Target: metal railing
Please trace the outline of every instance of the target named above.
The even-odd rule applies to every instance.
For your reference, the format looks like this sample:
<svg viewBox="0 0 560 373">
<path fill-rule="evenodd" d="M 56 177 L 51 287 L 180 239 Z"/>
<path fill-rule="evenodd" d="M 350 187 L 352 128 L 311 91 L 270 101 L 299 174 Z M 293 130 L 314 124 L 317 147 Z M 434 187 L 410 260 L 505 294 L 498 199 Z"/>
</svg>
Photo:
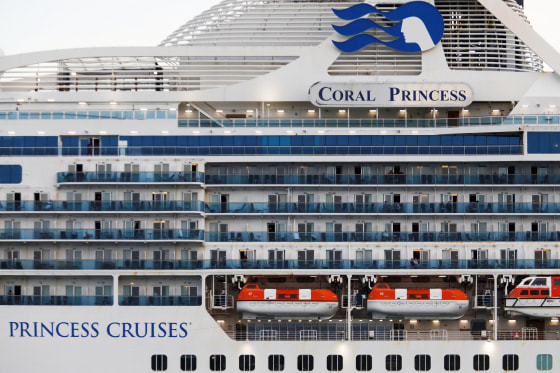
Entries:
<svg viewBox="0 0 560 373">
<path fill-rule="evenodd" d="M 512 270 L 520 269 L 525 270 L 555 270 L 560 269 L 560 259 L 545 260 L 520 259 L 516 260 L 499 259 L 485 260 L 426 260 L 415 263 L 408 260 L 259 260 L 214 260 L 210 259 L 198 260 L 143 260 L 118 259 L 112 260 L 96 260 L 92 259 L 74 260 L 53 260 L 16 259 L 12 260 L 0 260 L 0 270 L 126 270 L 213 270 L 217 269 L 240 270 L 302 270 L 306 271 L 328 269 L 351 270 L 451 270 L 471 270 L 475 269 Z M 486 298 L 480 298 L 477 302 L 477 306 L 489 306 Z M 365 303 L 365 298 L 361 301 Z"/>
</svg>

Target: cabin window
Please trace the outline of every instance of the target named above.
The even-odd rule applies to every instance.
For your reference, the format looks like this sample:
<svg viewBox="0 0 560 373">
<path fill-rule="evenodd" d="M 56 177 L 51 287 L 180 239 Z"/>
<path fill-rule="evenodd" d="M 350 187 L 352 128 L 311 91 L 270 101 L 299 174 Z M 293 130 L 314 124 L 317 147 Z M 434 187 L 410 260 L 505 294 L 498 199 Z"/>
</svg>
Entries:
<svg viewBox="0 0 560 373">
<path fill-rule="evenodd" d="M 528 295 L 528 290 L 522 290 L 520 293 L 520 295 Z"/>
<path fill-rule="evenodd" d="M 557 278 L 553 279 L 553 282 L 554 286 L 560 286 L 560 278 Z"/>
<path fill-rule="evenodd" d="M 416 355 L 414 359 L 414 364 L 416 372 L 417 371 L 423 371 L 421 372 L 429 371 L 431 368 L 431 356 L 429 355 Z"/>
<path fill-rule="evenodd" d="M 314 362 L 313 355 L 298 355 L 297 362 L 297 369 L 300 371 L 312 371 L 314 367 Z"/>
<path fill-rule="evenodd" d="M 548 289 L 546 290 L 541 290 L 541 295 L 547 296 L 549 295 L 549 291 Z"/>
<path fill-rule="evenodd" d="M 519 356 L 516 354 L 504 354 L 502 360 L 502 366 L 504 370 L 509 371 L 514 370 L 518 370 L 519 368 Z"/>
<path fill-rule="evenodd" d="M 422 294 L 421 297 L 421 299 L 428 299 L 428 297 L 429 299 L 428 294 Z"/>
<path fill-rule="evenodd" d="M 157 355 L 152 355 L 151 360 L 151 369 L 154 371 L 166 371 L 167 369 L 167 356 L 165 355 L 159 354 Z"/>
<path fill-rule="evenodd" d="M 249 289 L 257 289 L 257 286 L 252 284 L 251 285 L 247 285 L 246 288 Z"/>
<path fill-rule="evenodd" d="M 368 371 L 372 370 L 372 356 L 370 355 L 357 355 L 356 358 L 356 370 L 361 371 Z"/>
<path fill-rule="evenodd" d="M 297 299 L 297 294 L 290 294 L 290 298 L 293 299 Z"/>
<path fill-rule="evenodd" d="M 416 295 L 414 294 L 409 294 L 408 298 L 411 299 L 416 299 Z"/>
<path fill-rule="evenodd" d="M 535 290 L 531 289 L 530 291 L 530 295 L 539 295 L 539 290 Z"/>
<path fill-rule="evenodd" d="M 327 370 L 330 371 L 341 371 L 343 368 L 343 359 L 342 355 L 328 355 L 327 358 Z"/>
<path fill-rule="evenodd" d="M 212 355 L 211 354 L 209 364 L 210 362 L 210 370 L 213 371 L 224 371 L 226 368 L 226 359 L 225 355 Z"/>
<path fill-rule="evenodd" d="M 539 286 L 546 286 L 546 278 L 537 278 L 533 281 L 532 285 Z"/>
<path fill-rule="evenodd" d="M 253 355 L 240 355 L 239 358 L 239 370 L 242 371 L 251 371 L 255 370 L 255 356 Z"/>
<path fill-rule="evenodd" d="M 485 371 L 489 369 L 489 365 L 490 360 L 489 359 L 489 355 L 483 354 L 478 354 L 473 356 L 473 370 L 478 371 Z"/>
<path fill-rule="evenodd" d="M 284 356 L 282 355 L 269 355 L 268 358 L 268 369 L 271 371 L 283 371 L 284 369 Z"/>
<path fill-rule="evenodd" d="M 284 299 L 285 297 L 285 295 L 283 294 L 278 294 L 277 297 L 279 299 Z"/>
<path fill-rule="evenodd" d="M 196 369 L 196 355 L 182 355 L 180 359 L 180 367 L 182 371 L 195 371 Z"/>
<path fill-rule="evenodd" d="M 552 355 L 550 354 L 538 354 L 536 360 L 537 370 L 541 371 L 545 371 L 552 370 Z"/>
<path fill-rule="evenodd" d="M 444 369 L 447 371 L 456 371 L 460 370 L 460 355 L 453 354 L 449 354 L 444 356 Z"/>
<path fill-rule="evenodd" d="M 388 286 L 385 284 L 381 284 L 376 287 L 379 289 L 388 289 Z"/>
<path fill-rule="evenodd" d="M 400 355 L 386 355 L 386 370 L 389 371 L 400 371 L 402 368 L 402 356 Z"/>
</svg>

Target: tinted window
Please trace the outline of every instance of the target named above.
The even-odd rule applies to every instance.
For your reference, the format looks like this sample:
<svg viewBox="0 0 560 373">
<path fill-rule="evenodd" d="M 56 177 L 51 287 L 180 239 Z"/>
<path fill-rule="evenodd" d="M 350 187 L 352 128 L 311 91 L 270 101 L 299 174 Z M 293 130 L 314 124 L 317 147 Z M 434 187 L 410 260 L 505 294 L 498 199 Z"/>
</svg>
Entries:
<svg viewBox="0 0 560 373">
<path fill-rule="evenodd" d="M 444 358 L 444 369 L 447 371 L 456 371 L 460 370 L 460 356 L 458 355 L 452 354 L 450 355 L 445 355 Z"/>
<path fill-rule="evenodd" d="M 283 371 L 284 369 L 284 356 L 282 355 L 269 355 L 268 360 L 268 369 L 271 371 Z"/>
<path fill-rule="evenodd" d="M 300 371 L 312 371 L 314 366 L 314 360 L 312 355 L 299 355 L 297 359 L 297 369 Z"/>
<path fill-rule="evenodd" d="M 518 370 L 519 368 L 519 359 L 518 355 L 514 354 L 505 354 L 507 355 L 503 355 L 502 362 L 502 368 L 507 371 L 514 370 Z"/>
<path fill-rule="evenodd" d="M 414 359 L 415 370 L 418 371 L 429 371 L 431 368 L 431 359 L 430 355 L 416 355 Z"/>
<path fill-rule="evenodd" d="M 386 370 L 389 371 L 400 371 L 402 368 L 402 359 L 401 355 L 387 355 L 386 358 Z"/>
<path fill-rule="evenodd" d="M 240 355 L 239 358 L 239 370 L 244 371 L 253 371 L 255 368 L 255 356 L 253 355 Z"/>
<path fill-rule="evenodd" d="M 489 355 L 484 355 L 480 354 L 478 355 L 474 355 L 473 360 L 473 369 L 476 371 L 485 371 L 489 369 Z"/>
<path fill-rule="evenodd" d="M 361 371 L 368 371 L 372 370 L 372 356 L 370 355 L 357 355 L 356 358 L 356 370 Z"/>
<path fill-rule="evenodd" d="M 226 357 L 223 355 L 212 355 L 211 354 L 209 363 L 210 365 L 210 370 L 213 371 L 222 371 L 226 369 Z"/>
<path fill-rule="evenodd" d="M 167 369 L 167 357 L 168 356 L 159 354 L 157 355 L 152 355 L 151 360 L 151 367 L 152 371 L 166 371 Z"/>
<path fill-rule="evenodd" d="M 195 371 L 196 369 L 196 356 L 194 355 L 182 355 L 181 358 L 180 363 L 180 367 L 182 371 Z"/>
<path fill-rule="evenodd" d="M 538 356 L 537 354 L 536 364 L 537 370 L 543 371 L 552 370 L 552 355 L 550 354 L 539 354 Z"/>
<path fill-rule="evenodd" d="M 332 371 L 341 371 L 343 368 L 343 359 L 342 355 L 331 355 L 327 356 L 327 370 Z"/>
</svg>

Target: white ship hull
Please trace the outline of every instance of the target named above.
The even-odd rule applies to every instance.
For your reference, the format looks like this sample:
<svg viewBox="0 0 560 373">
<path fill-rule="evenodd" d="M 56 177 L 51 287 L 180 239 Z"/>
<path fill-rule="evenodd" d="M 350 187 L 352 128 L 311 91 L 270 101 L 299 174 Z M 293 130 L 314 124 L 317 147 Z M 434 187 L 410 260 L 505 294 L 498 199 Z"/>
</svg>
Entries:
<svg viewBox="0 0 560 373">
<path fill-rule="evenodd" d="M 65 372 L 70 370 L 82 373 L 96 373 L 100 371 L 108 373 L 150 371 L 150 355 L 165 354 L 168 360 L 168 371 L 175 371 L 183 354 L 197 355 L 197 372 L 211 372 L 208 362 L 211 355 L 225 355 L 227 371 L 236 371 L 240 355 L 251 354 L 256 356 L 255 371 L 268 371 L 268 355 L 281 355 L 285 357 L 285 370 L 297 371 L 297 356 L 304 354 L 314 355 L 316 371 L 322 371 L 328 355 L 342 355 L 346 371 L 354 372 L 356 355 L 367 354 L 384 366 L 386 355 L 402 355 L 402 372 L 414 371 L 414 356 L 427 353 L 431 355 L 432 372 L 444 372 L 444 355 L 461 355 L 461 368 L 468 370 L 472 367 L 472 355 L 491 353 L 490 373 L 503 373 L 501 366 L 502 354 L 517 354 L 521 357 L 518 371 L 530 371 L 534 369 L 536 356 L 540 354 L 552 354 L 555 360 L 560 346 L 560 341 L 532 340 L 528 343 L 520 340 L 481 342 L 480 338 L 465 332 L 463 340 L 454 340 L 450 337 L 445 340 L 429 339 L 415 340 L 411 331 L 406 340 L 383 340 L 367 339 L 356 341 L 339 340 L 329 341 L 276 341 L 264 340 L 248 342 L 244 339 L 231 339 L 231 331 L 223 330 L 202 307 L 132 307 L 118 308 L 105 307 L 93 308 L 52 306 L 48 307 L 1 307 L 3 321 L 0 325 L 0 333 L 2 337 L 2 371 L 10 373 L 25 373 L 39 369 L 45 372 Z M 164 323 L 167 327 L 173 323 L 187 323 L 187 337 L 154 336 L 140 337 L 123 334 L 123 324 L 137 324 Z M 98 322 L 98 335 L 84 337 L 80 328 L 75 337 L 71 336 L 71 323 L 81 324 Z M 59 329 L 60 334 L 35 336 L 33 328 L 34 323 L 61 325 Z M 10 329 L 10 323 L 25 323 L 30 325 L 30 335 L 19 333 Z M 84 360 L 88 352 L 95 353 L 95 358 Z"/>
</svg>

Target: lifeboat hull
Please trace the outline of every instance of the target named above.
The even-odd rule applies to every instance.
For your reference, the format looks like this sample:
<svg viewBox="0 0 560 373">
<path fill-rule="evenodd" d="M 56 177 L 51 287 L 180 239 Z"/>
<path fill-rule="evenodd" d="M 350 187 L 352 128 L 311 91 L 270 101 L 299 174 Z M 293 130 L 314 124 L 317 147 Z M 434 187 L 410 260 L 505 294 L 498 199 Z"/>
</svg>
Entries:
<svg viewBox="0 0 560 373">
<path fill-rule="evenodd" d="M 338 302 L 316 301 L 237 301 L 237 310 L 243 319 L 269 318 L 272 319 L 289 319 L 298 317 L 312 319 L 329 319 L 334 316 L 338 309 Z"/>
<path fill-rule="evenodd" d="M 506 298 L 505 301 L 506 301 L 504 310 L 516 314 L 538 317 L 560 317 L 560 298 Z"/>
<path fill-rule="evenodd" d="M 467 311 L 469 302 L 468 300 L 368 300 L 367 304 L 368 310 L 371 314 L 373 318 L 379 318 L 396 317 L 406 319 L 457 319 L 463 317 Z"/>
</svg>

